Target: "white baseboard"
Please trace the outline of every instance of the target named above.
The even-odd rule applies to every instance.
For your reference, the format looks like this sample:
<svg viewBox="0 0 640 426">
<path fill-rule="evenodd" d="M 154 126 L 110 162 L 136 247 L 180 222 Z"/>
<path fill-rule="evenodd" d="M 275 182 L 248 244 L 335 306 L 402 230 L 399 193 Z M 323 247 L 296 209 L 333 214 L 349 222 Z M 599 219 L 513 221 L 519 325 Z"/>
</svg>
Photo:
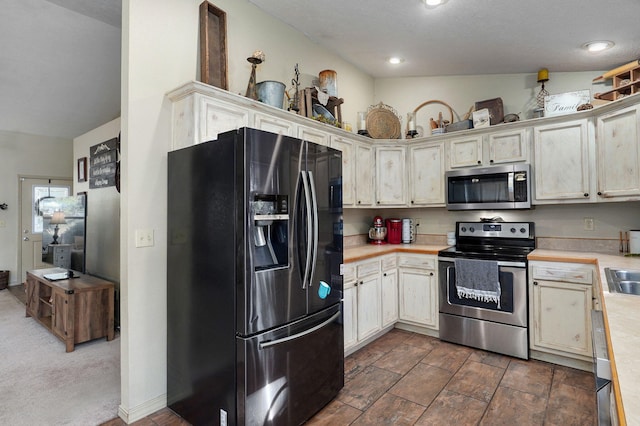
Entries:
<svg viewBox="0 0 640 426">
<path fill-rule="evenodd" d="M 166 407 L 167 405 L 167 396 L 166 393 L 155 398 L 145 402 L 131 409 L 127 409 L 121 404 L 118 410 L 118 416 L 128 424 L 135 422 Z"/>
</svg>

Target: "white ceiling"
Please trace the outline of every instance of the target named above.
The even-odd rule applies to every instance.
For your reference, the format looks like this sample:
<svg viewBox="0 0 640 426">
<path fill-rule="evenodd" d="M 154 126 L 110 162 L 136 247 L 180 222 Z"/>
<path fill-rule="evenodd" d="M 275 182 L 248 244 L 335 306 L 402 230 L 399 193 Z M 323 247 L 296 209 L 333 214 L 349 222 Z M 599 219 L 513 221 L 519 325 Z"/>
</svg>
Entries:
<svg viewBox="0 0 640 426">
<path fill-rule="evenodd" d="M 436 8 L 427 9 L 421 0 L 248 0 L 269 14 L 285 22 L 374 77 L 392 77 L 534 73 L 541 67 L 547 67 L 551 72 L 607 70 L 640 57 L 640 0 L 616 0 L 608 3 L 598 0 L 452 0 Z M 586 53 L 581 47 L 584 42 L 602 39 L 616 42 L 615 48 L 597 55 Z M 387 65 L 384 60 L 395 55 L 405 57 L 405 62 L 398 66 Z"/>
<path fill-rule="evenodd" d="M 0 39 L 2 43 L 0 58 L 0 130 L 67 138 L 74 138 L 120 116 L 121 0 L 0 0 Z"/>
<path fill-rule="evenodd" d="M 451 0 L 436 9 L 428 9 L 418 0 L 248 0 L 376 78 L 417 76 L 534 73 L 543 66 L 555 72 L 608 70 L 640 57 L 639 0 L 618 0 L 611 2 L 588 0 Z M 113 119 L 120 115 L 120 98 L 121 0 L 0 0 L 0 38 L 3 42 L 0 57 L 0 130 L 72 138 L 80 135 Z M 597 39 L 613 40 L 616 44 L 612 50 L 595 55 L 587 53 L 580 48 L 584 42 Z M 384 61 L 395 54 L 406 59 L 400 66 L 391 66 Z"/>
</svg>

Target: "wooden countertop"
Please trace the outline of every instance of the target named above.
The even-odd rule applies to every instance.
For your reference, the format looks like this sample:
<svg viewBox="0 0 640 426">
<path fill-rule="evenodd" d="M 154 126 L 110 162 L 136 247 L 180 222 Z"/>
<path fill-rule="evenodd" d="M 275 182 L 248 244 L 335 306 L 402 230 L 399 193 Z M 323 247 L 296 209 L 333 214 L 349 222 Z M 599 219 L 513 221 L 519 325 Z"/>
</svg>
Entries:
<svg viewBox="0 0 640 426">
<path fill-rule="evenodd" d="M 380 245 L 369 244 L 360 246 L 345 248 L 343 255 L 343 259 L 345 263 L 358 261 L 382 255 L 394 253 L 407 253 L 426 254 L 437 255 L 439 250 L 440 251 L 450 246 L 443 245 L 404 244 L 388 244 Z"/>
<path fill-rule="evenodd" d="M 640 399 L 636 398 L 640 390 L 640 296 L 610 293 L 604 269 L 611 268 L 640 270 L 640 258 L 587 252 L 574 252 L 551 250 L 537 249 L 528 256 L 529 260 L 551 261 L 575 263 L 587 263 L 597 265 L 599 289 L 607 332 L 614 382 L 614 390 L 618 407 L 618 415 L 625 418 L 628 425 L 640 425 Z"/>
</svg>

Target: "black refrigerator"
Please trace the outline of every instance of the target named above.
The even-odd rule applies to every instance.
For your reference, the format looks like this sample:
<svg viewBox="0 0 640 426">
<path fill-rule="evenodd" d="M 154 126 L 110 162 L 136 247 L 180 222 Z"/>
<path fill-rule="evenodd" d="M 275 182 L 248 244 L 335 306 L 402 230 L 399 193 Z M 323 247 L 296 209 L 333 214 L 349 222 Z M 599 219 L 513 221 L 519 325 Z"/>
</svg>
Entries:
<svg viewBox="0 0 640 426">
<path fill-rule="evenodd" d="M 342 262 L 341 235 L 333 235 L 341 229 L 341 153 L 328 147 L 255 129 L 244 128 L 219 135 L 219 139 L 170 152 L 168 160 L 167 349 L 167 406 L 193 425 L 297 425 L 306 421 L 335 397 L 344 384 L 344 353 L 341 311 L 342 283 L 339 266 Z"/>
</svg>

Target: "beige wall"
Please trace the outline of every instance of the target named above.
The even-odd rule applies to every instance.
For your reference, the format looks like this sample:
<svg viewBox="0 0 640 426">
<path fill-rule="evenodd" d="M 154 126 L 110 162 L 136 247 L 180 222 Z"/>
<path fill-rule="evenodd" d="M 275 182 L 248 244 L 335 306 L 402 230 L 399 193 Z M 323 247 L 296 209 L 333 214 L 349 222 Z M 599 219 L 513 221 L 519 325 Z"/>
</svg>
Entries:
<svg viewBox="0 0 640 426">
<path fill-rule="evenodd" d="M 122 132 L 121 255 L 120 283 L 121 289 L 121 417 L 134 421 L 166 405 L 166 217 L 165 208 L 166 202 L 167 154 L 170 144 L 170 103 L 164 98 L 165 93 L 187 82 L 198 78 L 198 7 L 202 0 L 165 0 L 159 8 L 157 2 L 149 0 L 124 0 L 123 5 L 122 96 Z M 315 74 L 324 69 L 335 69 L 338 76 L 339 95 L 346 99 L 343 111 L 347 120 L 372 102 L 373 79 L 342 60 L 328 53 L 289 27 L 281 25 L 244 0 L 221 0 L 214 3 L 227 13 L 228 52 L 230 92 L 245 93 L 251 66 L 245 59 L 258 49 L 265 51 L 266 62 L 257 69 L 258 81 L 267 80 L 290 81 L 293 76 L 293 68 L 297 62 L 302 73 Z M 154 247 L 134 248 L 135 229 L 154 229 Z"/>
<path fill-rule="evenodd" d="M 22 279 L 19 275 L 18 266 L 20 251 L 19 243 L 20 239 L 19 196 L 19 177 L 49 177 L 70 179 L 72 175 L 72 140 L 12 132 L 0 131 L 0 205 L 5 202 L 8 206 L 7 210 L 0 210 L 0 229 L 0 270 L 10 270 L 10 285 L 22 283 Z"/>
</svg>

